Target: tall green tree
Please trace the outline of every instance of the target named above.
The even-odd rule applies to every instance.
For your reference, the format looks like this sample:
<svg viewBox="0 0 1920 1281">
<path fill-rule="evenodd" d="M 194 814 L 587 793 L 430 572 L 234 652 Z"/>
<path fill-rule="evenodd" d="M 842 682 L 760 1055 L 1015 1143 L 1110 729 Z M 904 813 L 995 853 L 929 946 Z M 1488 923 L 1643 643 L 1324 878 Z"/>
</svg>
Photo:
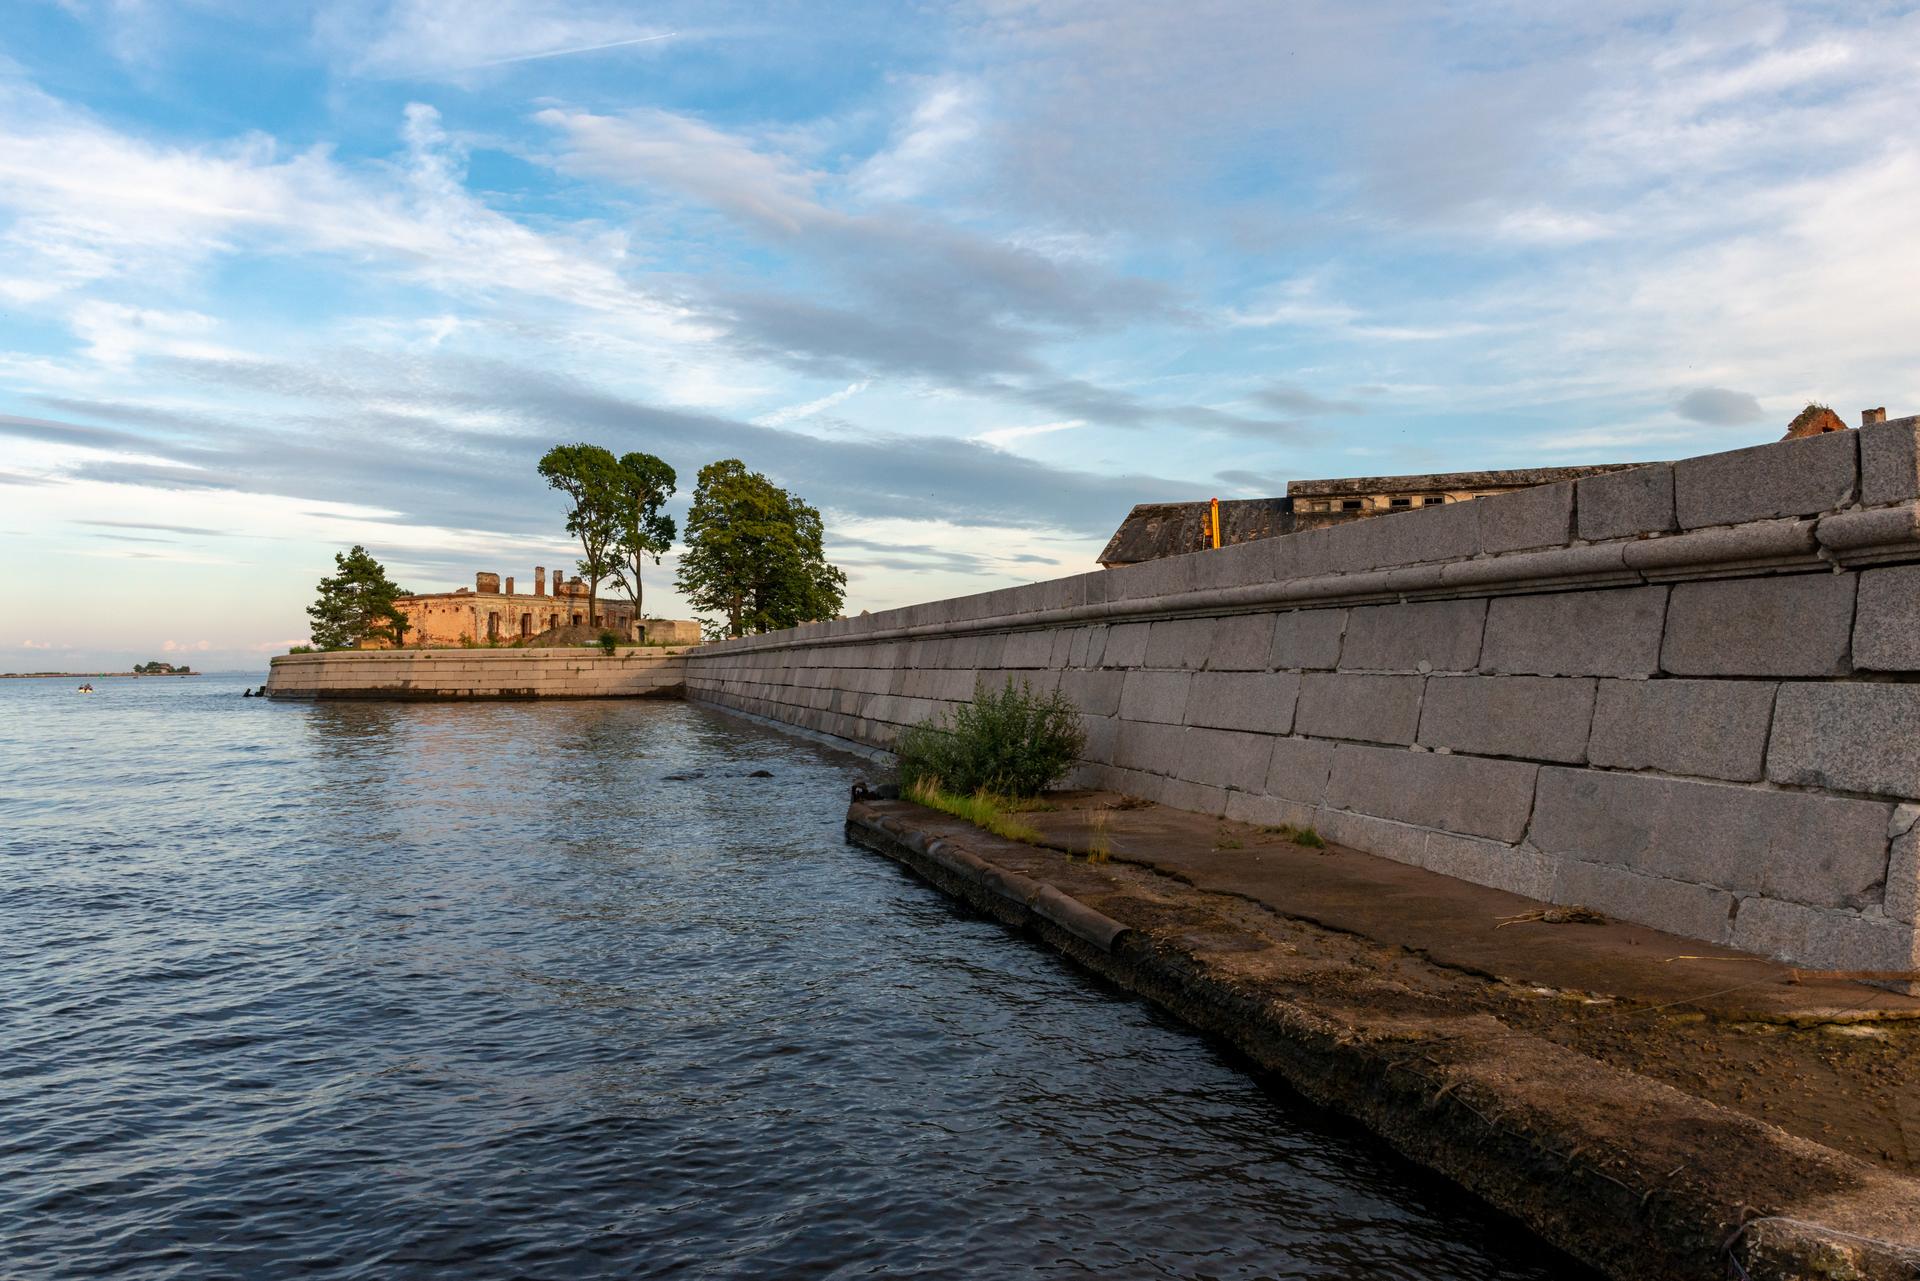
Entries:
<svg viewBox="0 0 1920 1281">
<path fill-rule="evenodd" d="M 634 603 L 636 623 L 642 616 L 642 568 L 649 558 L 657 566 L 661 556 L 670 548 L 677 534 L 674 519 L 661 510 L 665 502 L 676 491 L 677 477 L 674 469 L 660 458 L 646 453 L 630 452 L 620 457 L 611 479 L 614 491 L 605 497 L 616 529 L 614 578 Z"/>
<path fill-rule="evenodd" d="M 594 625 L 599 583 L 612 574 L 620 559 L 616 548 L 620 529 L 609 504 L 618 490 L 616 479 L 620 463 L 605 447 L 582 443 L 552 447 L 539 461 L 538 470 L 550 487 L 565 493 L 571 504 L 566 517 L 566 530 L 580 541 L 583 554 L 576 567 L 589 584 L 588 625 Z"/>
<path fill-rule="evenodd" d="M 711 463 L 700 471 L 686 525 L 686 546 L 680 561 L 676 584 L 696 608 L 724 614 L 726 635 L 739 636 L 750 630 L 760 632 L 838 615 L 843 603 L 846 575 L 824 559 L 822 521 L 816 509 L 734 458 Z"/>
<path fill-rule="evenodd" d="M 351 648 L 367 642 L 401 645 L 409 628 L 407 617 L 394 604 L 397 597 L 407 594 L 388 578 L 383 566 L 359 544 L 348 552 L 335 554 L 336 573 L 320 580 L 316 602 L 308 608 L 313 645 L 324 650 Z"/>
</svg>

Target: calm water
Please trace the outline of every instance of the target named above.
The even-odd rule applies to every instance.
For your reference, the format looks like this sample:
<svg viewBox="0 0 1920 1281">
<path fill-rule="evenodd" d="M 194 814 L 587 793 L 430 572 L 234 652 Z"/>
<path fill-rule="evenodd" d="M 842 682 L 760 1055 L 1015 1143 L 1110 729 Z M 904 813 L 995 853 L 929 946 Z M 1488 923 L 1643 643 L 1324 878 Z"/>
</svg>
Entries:
<svg viewBox="0 0 1920 1281">
<path fill-rule="evenodd" d="M 1571 1267 L 1348 1129 L 1268 1090 L 1204 1041 L 841 840 L 844 796 L 861 763 L 810 743 L 685 704 L 299 706 L 240 699 L 241 679 L 98 681 L 90 699 L 64 681 L 0 681 L 0 1273 L 10 1277 L 1126 1276 L 1392 1278 L 1568 1277 Z"/>
</svg>

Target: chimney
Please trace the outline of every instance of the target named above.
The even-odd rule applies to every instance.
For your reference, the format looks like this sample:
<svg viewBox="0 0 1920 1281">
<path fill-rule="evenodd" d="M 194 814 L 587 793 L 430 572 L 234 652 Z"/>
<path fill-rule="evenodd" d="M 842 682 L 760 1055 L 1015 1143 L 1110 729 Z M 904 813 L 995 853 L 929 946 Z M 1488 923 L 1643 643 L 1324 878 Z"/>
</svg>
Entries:
<svg viewBox="0 0 1920 1281">
<path fill-rule="evenodd" d="M 497 573 L 482 571 L 475 574 L 475 589 L 477 593 L 486 594 L 498 594 L 500 587 L 500 577 Z"/>
<path fill-rule="evenodd" d="M 534 573 L 534 596 L 546 596 L 546 568 L 536 566 Z"/>
<path fill-rule="evenodd" d="M 1862 426 L 1866 426 L 1884 423 L 1886 419 L 1886 411 L 1884 407 L 1862 410 Z"/>
<path fill-rule="evenodd" d="M 512 575 L 505 578 L 505 594 L 510 596 L 514 594 L 515 590 L 515 579 Z"/>
</svg>

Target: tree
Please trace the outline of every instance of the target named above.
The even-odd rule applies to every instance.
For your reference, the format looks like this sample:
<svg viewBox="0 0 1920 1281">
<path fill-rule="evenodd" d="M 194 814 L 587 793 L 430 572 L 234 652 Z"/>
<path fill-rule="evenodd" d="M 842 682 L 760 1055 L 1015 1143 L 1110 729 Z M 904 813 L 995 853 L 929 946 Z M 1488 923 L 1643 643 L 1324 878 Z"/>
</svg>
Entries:
<svg viewBox="0 0 1920 1281">
<path fill-rule="evenodd" d="M 324 650 L 352 648 L 367 642 L 383 642 L 399 646 L 410 626 L 405 615 L 394 605 L 397 597 L 407 594 L 389 579 L 382 565 L 358 544 L 347 553 L 335 553 L 336 574 L 319 581 L 317 602 L 308 608 L 313 645 Z"/>
<path fill-rule="evenodd" d="M 823 525 L 817 510 L 734 459 L 725 459 L 701 468 L 687 521 L 685 546 L 676 582 L 695 608 L 724 613 L 726 633 L 737 637 L 749 630 L 760 632 L 837 615 L 843 603 L 844 573 L 824 560 Z"/>
<path fill-rule="evenodd" d="M 610 478 L 614 491 L 605 497 L 616 531 L 612 575 L 634 603 L 636 624 L 642 616 L 642 566 L 649 557 L 657 566 L 661 555 L 670 548 L 676 535 L 675 521 L 660 509 L 676 490 L 677 477 L 674 469 L 660 458 L 646 453 L 630 452 L 622 456 Z"/>
<path fill-rule="evenodd" d="M 617 490 L 615 476 L 621 466 L 612 453 L 603 447 L 583 443 L 553 447 L 539 460 L 538 471 L 551 487 L 566 494 L 572 502 L 566 518 L 566 530 L 580 540 L 583 554 L 576 567 L 589 583 L 588 626 L 596 625 L 597 590 L 600 582 L 612 574 L 617 563 L 618 528 L 608 504 Z"/>
</svg>

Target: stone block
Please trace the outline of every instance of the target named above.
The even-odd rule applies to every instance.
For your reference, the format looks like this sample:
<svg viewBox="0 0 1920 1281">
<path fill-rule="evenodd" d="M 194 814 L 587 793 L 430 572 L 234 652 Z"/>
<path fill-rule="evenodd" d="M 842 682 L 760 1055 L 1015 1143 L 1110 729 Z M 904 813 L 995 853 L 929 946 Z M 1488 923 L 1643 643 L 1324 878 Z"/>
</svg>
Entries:
<svg viewBox="0 0 1920 1281">
<path fill-rule="evenodd" d="M 1121 725 L 1117 717 L 1083 713 L 1080 718 L 1080 724 L 1085 737 L 1085 744 L 1080 755 L 1083 761 L 1105 765 L 1115 763 Z"/>
<path fill-rule="evenodd" d="M 1653 586 L 1496 598 L 1490 604 L 1481 658 L 1482 671 L 1507 674 L 1623 676 L 1649 676 L 1658 671 L 1667 587 Z"/>
<path fill-rule="evenodd" d="M 1471 671 L 1478 664 L 1488 603 L 1483 598 L 1359 607 L 1351 609 L 1338 659 L 1340 668 L 1391 671 Z"/>
<path fill-rule="evenodd" d="M 1580 539 L 1599 540 L 1669 532 L 1677 528 L 1675 511 L 1673 465 L 1663 463 L 1585 478 L 1576 482 L 1577 529 Z"/>
<path fill-rule="evenodd" d="M 1270 666 L 1275 632 L 1275 616 L 1269 613 L 1228 616 L 1217 620 L 1207 667 L 1215 671 L 1247 671 L 1262 670 Z"/>
<path fill-rule="evenodd" d="M 1909 815 L 1909 827 L 1895 833 L 1891 842 L 1889 869 L 1883 903 L 1885 914 L 1893 920 L 1910 925 L 1920 923 L 1920 827 L 1914 827 Z"/>
<path fill-rule="evenodd" d="M 1546 547 L 1564 546 L 1572 540 L 1575 489 L 1574 482 L 1569 481 L 1478 499 L 1481 551 L 1494 554 Z"/>
<path fill-rule="evenodd" d="M 1234 821 L 1266 826 L 1290 825 L 1297 827 L 1312 827 L 1317 821 L 1318 808 L 1310 804 L 1256 793 L 1234 792 L 1229 796 L 1225 816 Z"/>
<path fill-rule="evenodd" d="M 1348 611 L 1344 609 L 1287 611 L 1276 616 L 1271 666 L 1283 669 L 1332 669 L 1339 662 Z"/>
<path fill-rule="evenodd" d="M 1600 681 L 1587 757 L 1592 765 L 1634 770 L 1647 769 L 1735 781 L 1755 781 L 1762 776 L 1776 685 L 1768 682 L 1696 680 Z"/>
<path fill-rule="evenodd" d="M 1146 656 L 1150 627 L 1149 623 L 1126 623 L 1111 626 L 1107 633 L 1104 647 L 1099 659 L 1100 665 L 1105 667 L 1131 669 L 1143 666 Z"/>
<path fill-rule="evenodd" d="M 1422 508 L 1334 526 L 1320 532 L 1330 535 L 1331 568 L 1339 572 L 1352 573 L 1417 563 L 1468 559 L 1480 550 L 1480 503 L 1462 502 Z"/>
<path fill-rule="evenodd" d="M 1191 555 L 1178 555 L 1107 570 L 1108 601 L 1131 601 L 1150 600 L 1179 595 L 1191 590 L 1191 579 L 1195 557 Z"/>
<path fill-rule="evenodd" d="M 1216 621 L 1210 618 L 1157 620 L 1151 623 L 1144 665 L 1149 668 L 1199 670 L 1205 666 L 1211 649 Z"/>
<path fill-rule="evenodd" d="M 1861 481 L 1861 499 L 1865 504 L 1874 505 L 1908 501 L 1920 497 L 1920 417 L 1907 417 L 1880 424 L 1863 427 L 1857 432 L 1860 455 Z"/>
<path fill-rule="evenodd" d="M 1682 583 L 1672 586 L 1661 656 L 1662 668 L 1675 675 L 1798 676 L 1840 675 L 1848 671 L 1856 575 L 1840 573 L 1821 573 Z"/>
<path fill-rule="evenodd" d="M 1529 763 L 1341 744 L 1335 753 L 1323 805 L 1453 832 L 1517 843 L 1525 831 L 1539 767 Z"/>
<path fill-rule="evenodd" d="M 1826 906 L 1863 906 L 1878 899 L 1887 864 L 1887 827 L 1892 807 L 1884 803 L 1653 777 L 1548 767 L 1542 771 L 1530 834 L 1531 843 L 1545 853 L 1596 863 L 1616 863 L 1645 874 Z"/>
<path fill-rule="evenodd" d="M 1500 889 L 1536 900 L 1550 901 L 1555 873 L 1555 862 L 1536 851 L 1500 842 L 1436 831 L 1428 834 L 1418 865 L 1430 870 L 1473 883 Z"/>
<path fill-rule="evenodd" d="M 1650 876 L 1615 866 L 1569 860 L 1556 863 L 1550 899 L 1558 904 L 1586 906 L 1604 914 L 1677 935 L 1717 943 L 1727 942 L 1735 899 L 1731 893 L 1707 886 Z"/>
<path fill-rule="evenodd" d="M 1808 516 L 1841 508 L 1854 500 L 1858 482 L 1856 433 L 1848 430 L 1682 460 L 1674 464 L 1676 514 L 1682 529 L 1792 516 Z"/>
<path fill-rule="evenodd" d="M 1059 689 L 1084 713 L 1097 716 L 1112 716 L 1119 712 L 1123 685 L 1127 674 L 1116 670 L 1069 670 L 1061 673 Z"/>
<path fill-rule="evenodd" d="M 1766 776 L 1777 783 L 1920 799 L 1920 684 L 1783 683 L 1777 696 Z"/>
<path fill-rule="evenodd" d="M 1314 828 L 1325 840 L 1383 858 L 1409 865 L 1421 865 L 1428 832 L 1424 827 L 1347 811 L 1322 809 L 1315 817 Z"/>
<path fill-rule="evenodd" d="M 1911 565 L 1869 570 L 1859 575 L 1858 596 L 1852 639 L 1852 661 L 1856 668 L 1878 671 L 1920 671 L 1920 566 Z"/>
<path fill-rule="evenodd" d="M 1120 710 L 1123 719 L 1131 721 L 1149 721 L 1177 725 L 1183 723 L 1191 676 L 1188 672 L 1136 671 L 1125 672 Z"/>
<path fill-rule="evenodd" d="M 1334 745 L 1323 741 L 1289 737 L 1274 739 L 1265 790 L 1268 795 L 1284 800 L 1317 805 L 1324 795 L 1334 756 Z"/>
<path fill-rule="evenodd" d="M 1315 737 L 1411 745 L 1417 732 L 1423 677 L 1411 675 L 1388 675 L 1310 672 L 1303 675 L 1295 723 L 1296 732 Z"/>
<path fill-rule="evenodd" d="M 1000 665 L 1010 668 L 1046 668 L 1050 666 L 1055 634 L 1052 630 L 1032 630 L 1010 634 L 1006 639 Z"/>
<path fill-rule="evenodd" d="M 1881 918 L 1867 918 L 1851 912 L 1819 909 L 1761 898 L 1744 898 L 1732 923 L 1730 944 L 1744 950 L 1789 961 L 1811 968 L 1834 969 L 1916 969 L 1915 932 L 1911 927 Z"/>
<path fill-rule="evenodd" d="M 1287 734 L 1292 728 L 1301 679 L 1299 674 L 1288 672 L 1210 672 L 1195 673 L 1189 691 L 1185 720 L 1188 725 L 1276 734 Z"/>
<path fill-rule="evenodd" d="M 1509 756 L 1535 760 L 1578 763 L 1584 760 L 1594 704 L 1594 681 L 1589 678 L 1512 676 L 1435 676 L 1426 685 L 1417 741 L 1422 745 L 1485 756 Z"/>
<path fill-rule="evenodd" d="M 1263 789 L 1268 772 L 1273 738 L 1265 734 L 1198 728 L 1189 729 L 1183 741 L 1183 756 L 1178 775 L 1189 781 L 1238 791 L 1257 792 Z"/>
<path fill-rule="evenodd" d="M 1187 732 L 1184 726 L 1122 720 L 1116 741 L 1114 763 L 1122 768 L 1147 773 L 1170 776 L 1178 774 L 1184 759 L 1184 739 Z"/>
</svg>

